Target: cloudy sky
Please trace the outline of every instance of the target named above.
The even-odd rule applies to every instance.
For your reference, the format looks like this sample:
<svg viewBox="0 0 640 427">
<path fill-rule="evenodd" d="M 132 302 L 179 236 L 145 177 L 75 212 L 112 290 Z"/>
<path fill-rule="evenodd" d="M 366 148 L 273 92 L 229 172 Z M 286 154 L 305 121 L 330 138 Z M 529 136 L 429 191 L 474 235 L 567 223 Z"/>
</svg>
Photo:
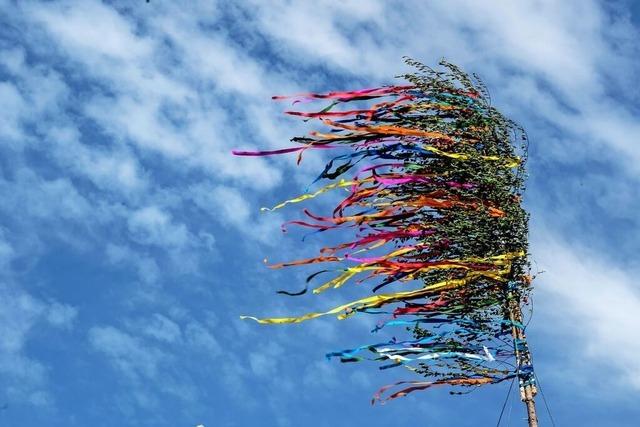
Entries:
<svg viewBox="0 0 640 427">
<path fill-rule="evenodd" d="M 407 55 L 434 66 L 442 56 L 483 77 L 491 91 L 494 105 L 525 126 L 531 139 L 527 206 L 530 212 L 533 267 L 544 272 L 537 280 L 529 334 L 539 378 L 557 426 L 637 426 L 640 385 L 640 261 L 640 204 L 639 45 L 640 7 L 630 1 L 565 0 L 489 1 L 214 1 L 40 2 L 0 0 L 0 425 L 13 426 L 300 426 L 370 425 L 495 426 L 509 385 L 486 387 L 463 397 L 449 396 L 445 390 L 425 391 L 383 406 L 370 407 L 369 398 L 379 386 L 400 379 L 413 379 L 408 372 L 378 371 L 377 366 L 328 363 L 323 353 L 370 341 L 367 321 L 324 319 L 289 327 L 264 327 L 238 320 L 241 314 L 280 315 L 333 306 L 340 296 L 292 302 L 273 293 L 283 287 L 298 288 L 303 273 L 265 270 L 262 259 L 290 260 L 301 252 L 299 239 L 280 233 L 279 226 L 292 211 L 264 214 L 258 209 L 302 192 L 323 160 L 310 155 L 299 169 L 292 158 L 254 159 L 231 157 L 232 148 L 273 149 L 288 146 L 288 138 L 306 132 L 303 124 L 280 114 L 286 106 L 269 100 L 275 94 L 369 87 L 396 82 L 392 77 L 407 70 L 400 57 Z M 514 394 L 507 404 L 510 425 L 523 425 L 521 405 Z M 541 425 L 552 425 L 539 398 Z"/>
</svg>

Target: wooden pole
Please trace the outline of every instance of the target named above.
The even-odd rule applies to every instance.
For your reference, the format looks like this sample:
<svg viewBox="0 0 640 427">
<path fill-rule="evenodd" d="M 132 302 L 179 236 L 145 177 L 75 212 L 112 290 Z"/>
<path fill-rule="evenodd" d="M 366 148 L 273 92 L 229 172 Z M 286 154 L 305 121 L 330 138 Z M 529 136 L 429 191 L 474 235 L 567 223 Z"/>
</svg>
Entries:
<svg viewBox="0 0 640 427">
<path fill-rule="evenodd" d="M 514 345 L 521 400 L 526 404 L 529 427 L 538 427 L 538 421 L 534 398 L 537 393 L 537 388 L 533 380 L 533 376 L 531 356 L 528 348 L 524 329 L 522 326 L 522 314 L 519 300 L 515 296 L 513 292 L 508 291 L 508 309 L 512 327 L 512 334 L 514 341 Z"/>
</svg>

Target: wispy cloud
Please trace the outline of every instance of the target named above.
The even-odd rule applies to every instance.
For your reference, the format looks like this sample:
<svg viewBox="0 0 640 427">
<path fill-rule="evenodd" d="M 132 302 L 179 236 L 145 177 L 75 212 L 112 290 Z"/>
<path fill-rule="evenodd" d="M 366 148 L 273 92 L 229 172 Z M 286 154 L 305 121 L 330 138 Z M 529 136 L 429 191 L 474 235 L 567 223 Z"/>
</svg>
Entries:
<svg viewBox="0 0 640 427">
<path fill-rule="evenodd" d="M 603 382 L 611 383 L 611 379 L 599 374 L 583 375 L 584 371 L 614 373 L 618 379 L 612 383 L 623 384 L 634 389 L 640 389 L 640 362 L 637 357 L 640 346 L 628 333 L 640 327 L 640 292 L 635 285 L 636 270 L 622 270 L 611 258 L 573 244 L 573 237 L 564 242 L 557 236 L 542 233 L 536 237 L 533 243 L 538 268 L 545 272 L 541 275 L 539 290 L 539 328 L 557 340 L 554 346 L 560 365 L 565 365 L 563 378 L 573 383 L 577 381 L 591 387 Z"/>
<path fill-rule="evenodd" d="M 0 377 L 5 385 L 2 397 L 12 403 L 29 403 L 36 406 L 48 406 L 55 403 L 54 398 L 50 393 L 48 369 L 44 364 L 31 356 L 26 348 L 29 338 L 36 333 L 37 329 L 45 330 L 55 328 L 70 330 L 73 326 L 74 320 L 77 314 L 77 308 L 54 301 L 48 302 L 37 299 L 4 280 L 0 284 L 0 331 L 3 337 L 0 347 Z"/>
<path fill-rule="evenodd" d="M 431 64 L 443 56 L 481 74 L 491 89 L 495 104 L 526 125 L 532 140 L 530 208 L 537 219 L 533 223 L 534 256 L 547 271 L 539 283 L 544 314 L 555 319 L 553 333 L 565 338 L 566 352 L 602 367 L 618 394 L 640 387 L 633 334 L 620 333 L 637 322 L 637 291 L 632 274 L 636 271 L 638 155 L 636 136 L 638 30 L 624 4 L 614 6 L 595 1 L 389 2 L 268 2 L 110 3 L 91 1 L 2 3 L 0 38 L 0 197 L 0 265 L 8 275 L 1 293 L 0 325 L 8 338 L 0 351 L 2 375 L 15 399 L 53 405 L 48 376 L 56 362 L 34 356 L 27 345 L 39 327 L 70 335 L 82 328 L 82 342 L 67 338 L 81 360 L 86 342 L 124 385 L 119 391 L 134 397 L 121 399 L 120 410 L 138 416 L 176 397 L 181 401 L 218 398 L 238 410 L 280 412 L 287 405 L 276 397 L 262 401 L 255 392 L 280 391 L 308 403 L 295 390 L 337 386 L 334 366 L 289 360 L 293 349 L 336 339 L 335 323 L 319 322 L 295 342 L 274 329 L 259 334 L 251 327 L 226 321 L 244 308 L 263 308 L 271 314 L 287 314 L 293 303 L 264 301 L 275 286 L 257 272 L 261 258 L 299 254 L 277 228 L 287 214 L 258 212 L 258 208 L 299 194 L 322 162 L 321 156 L 307 156 L 304 168 L 295 168 L 293 158 L 241 159 L 229 155 L 232 148 L 281 148 L 291 136 L 308 131 L 307 125 L 279 115 L 290 105 L 271 103 L 270 95 L 383 84 L 405 69 L 398 61 L 406 54 Z M 64 283 L 69 275 L 79 274 L 98 298 L 108 298 L 115 282 L 129 284 L 114 306 L 99 308 L 86 319 L 75 288 L 42 289 L 38 272 Z M 78 271 L 43 270 L 43 258 L 67 259 Z M 550 363 L 565 363 L 565 358 L 542 344 L 540 351 Z M 298 288 L 303 274 L 280 277 L 288 288 Z M 212 327 L 198 313 L 215 311 L 221 323 Z M 295 411 L 271 424 L 295 424 Z M 532 331 L 545 331 L 542 315 L 532 322 Z M 265 381 L 276 374 L 280 378 L 271 390 Z M 237 417 L 218 415 L 229 426 Z M 201 372 L 210 372 L 209 383 L 200 381 Z M 621 256 L 598 257 L 617 249 Z M 553 317 L 560 304 L 565 316 Z M 351 380 L 368 383 L 359 373 Z M 575 337 L 576 323 L 583 325 Z"/>
</svg>

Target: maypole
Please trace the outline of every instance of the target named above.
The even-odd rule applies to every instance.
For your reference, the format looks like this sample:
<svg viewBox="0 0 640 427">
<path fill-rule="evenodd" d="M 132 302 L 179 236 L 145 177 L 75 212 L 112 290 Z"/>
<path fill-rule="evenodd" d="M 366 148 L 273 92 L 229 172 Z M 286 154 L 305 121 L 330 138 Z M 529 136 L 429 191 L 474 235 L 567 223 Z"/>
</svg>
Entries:
<svg viewBox="0 0 640 427">
<path fill-rule="evenodd" d="M 273 97 L 303 105 L 322 99 L 326 104 L 318 111 L 286 111 L 290 115 L 319 122 L 325 130 L 313 130 L 308 136 L 292 138 L 299 146 L 272 151 L 233 151 L 239 156 L 262 156 L 297 153 L 299 164 L 303 155 L 317 150 L 334 154 L 311 186 L 326 184 L 263 211 L 271 211 L 331 193 L 347 192 L 328 216 L 303 209 L 304 217 L 283 223 L 283 231 L 291 225 L 309 229 L 311 234 L 338 230 L 351 237 L 345 243 L 321 248 L 316 257 L 275 264 L 271 268 L 323 265 L 307 277 L 307 286 L 333 272 L 333 277 L 313 289 L 313 295 L 354 282 L 360 288 L 371 286 L 368 295 L 325 311 L 280 318 L 243 317 L 265 324 L 297 323 L 331 314 L 342 320 L 355 315 L 382 316 L 372 333 L 393 335 L 377 342 L 326 354 L 328 359 L 337 358 L 342 362 L 381 361 L 380 369 L 403 368 L 425 377 L 425 381 L 408 380 L 385 386 L 375 394 L 372 402 L 386 402 L 419 390 L 446 385 L 463 390 L 517 379 L 531 426 L 537 426 L 534 398 L 536 386 L 522 315 L 522 306 L 527 304 L 531 286 L 528 257 L 528 215 L 522 207 L 527 141 L 523 130 L 491 106 L 490 95 L 479 79 L 442 60 L 440 72 L 409 59 L 405 60 L 418 71 L 402 76 L 408 84 L 342 92 L 316 93 Z M 307 287 L 298 292 L 278 291 L 288 296 L 297 297 L 307 294 Z M 402 329 L 411 333 L 411 337 L 396 338 Z"/>
</svg>

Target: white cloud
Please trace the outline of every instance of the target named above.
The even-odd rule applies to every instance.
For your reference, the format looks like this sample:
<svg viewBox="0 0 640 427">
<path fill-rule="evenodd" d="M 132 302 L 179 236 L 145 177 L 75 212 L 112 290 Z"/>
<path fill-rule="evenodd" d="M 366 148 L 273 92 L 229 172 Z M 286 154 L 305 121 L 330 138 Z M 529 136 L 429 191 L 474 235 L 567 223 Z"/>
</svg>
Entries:
<svg viewBox="0 0 640 427">
<path fill-rule="evenodd" d="M 67 98 L 68 89 L 60 74 L 44 66 L 26 66 L 25 61 L 25 53 L 21 48 L 5 49 L 0 57 L 0 69 L 4 68 L 8 71 L 9 82 L 0 81 L 0 97 L 1 109 L 0 116 L 5 124 L 2 129 L 0 135 L 10 140 L 15 148 L 21 148 L 34 141 L 32 133 L 25 130 L 30 126 L 37 130 L 46 129 L 54 117 L 58 116 L 58 110 Z"/>
<path fill-rule="evenodd" d="M 128 378 L 136 383 L 148 379 L 155 379 L 160 371 L 160 366 L 162 362 L 166 357 L 163 352 L 153 347 L 146 345 L 137 338 L 112 326 L 106 326 L 104 327 L 94 327 L 89 330 L 89 341 L 93 348 L 102 353 L 108 358 L 112 365 Z"/>
<path fill-rule="evenodd" d="M 53 326 L 61 328 L 68 330 L 72 328 L 74 322 L 77 316 L 78 311 L 77 308 L 69 305 L 63 304 L 56 302 L 52 302 L 48 308 L 47 313 L 47 321 Z"/>
<path fill-rule="evenodd" d="M 225 222 L 230 223 L 240 228 L 247 227 L 250 216 L 251 206 L 248 200 L 242 196 L 242 192 L 232 188 L 223 186 L 218 186 L 211 189 L 209 202 L 211 211 L 221 215 Z"/>
<path fill-rule="evenodd" d="M 183 139 L 180 135 L 180 129 L 177 129 L 161 116 L 160 110 L 162 100 L 153 92 L 148 95 L 134 96 L 124 93 L 118 96 L 95 96 L 90 103 L 85 106 L 85 112 L 88 117 L 96 121 L 111 135 L 119 139 L 123 139 L 133 142 L 137 147 L 158 152 L 169 158 L 187 159 L 192 151 L 189 145 L 184 143 Z M 131 76 L 130 84 L 135 85 L 135 80 L 139 76 Z"/>
<path fill-rule="evenodd" d="M 268 98 L 270 95 L 266 79 L 268 72 L 255 58 L 247 56 L 242 50 L 230 48 L 229 43 L 222 34 L 208 33 L 202 31 L 198 24 L 214 23 L 218 17 L 216 13 L 197 11 L 191 11 L 184 13 L 169 6 L 169 10 L 152 19 L 158 31 L 172 40 L 176 49 L 183 54 L 183 65 L 192 73 L 199 76 L 206 76 L 205 81 L 220 90 L 234 92 L 243 95 Z M 201 54 L 204 52 L 217 52 L 214 55 Z"/>
<path fill-rule="evenodd" d="M 533 247 L 534 258 L 543 272 L 538 281 L 536 290 L 540 303 L 535 307 L 542 307 L 542 312 L 536 315 L 536 327 L 545 330 L 548 334 L 562 337 L 557 342 L 560 347 L 553 350 L 555 357 L 567 365 L 567 377 L 577 376 L 584 377 L 584 371 L 596 371 L 595 366 L 607 370 L 613 369 L 617 378 L 614 382 L 640 389 L 640 361 L 637 356 L 640 352 L 640 346 L 633 331 L 640 329 L 640 292 L 635 285 L 635 272 L 622 270 L 609 256 L 597 254 L 580 246 L 544 233 L 534 236 Z M 602 378 L 594 376 L 585 380 L 594 384 Z"/>
<path fill-rule="evenodd" d="M 141 251 L 135 251 L 126 246 L 117 245 L 110 243 L 106 245 L 106 252 L 107 258 L 111 263 L 118 264 L 131 265 L 135 267 L 139 278 L 145 283 L 149 284 L 157 281 L 160 274 L 160 268 L 154 259 L 141 253 Z"/>
<path fill-rule="evenodd" d="M 21 117 L 27 110 L 27 103 L 13 84 L 5 82 L 0 82 L 0 119 L 3 125 L 0 131 L 0 136 L 12 140 L 16 140 L 22 138 L 22 126 Z"/>
<path fill-rule="evenodd" d="M 268 4 L 252 1 L 247 8 L 253 17 L 253 22 L 261 28 L 262 32 L 272 39 L 285 57 L 295 56 L 301 62 L 330 62 L 332 66 L 345 70 L 351 69 L 364 70 L 366 74 L 389 79 L 389 63 L 385 63 L 388 46 L 381 46 L 373 35 L 388 12 L 383 3 L 376 1 L 367 2 L 367 7 L 362 7 L 355 2 L 346 2 L 336 3 L 320 2 L 321 6 L 317 3 L 276 1 Z M 364 23 L 372 24 L 373 32 L 352 33 L 353 28 Z M 395 51 L 394 63 L 404 53 Z"/>
<path fill-rule="evenodd" d="M 135 34 L 131 25 L 125 20 L 112 8 L 98 1 L 87 1 L 80 3 L 63 2 L 59 4 L 38 5 L 34 4 L 24 6 L 31 16 L 53 32 L 64 47 L 71 50 L 79 50 L 83 55 L 94 58 L 102 58 L 120 60 L 125 65 L 129 61 L 148 55 L 151 51 L 150 42 L 140 38 Z"/>
<path fill-rule="evenodd" d="M 249 363 L 252 370 L 255 375 L 259 377 L 269 377 L 275 374 L 276 362 L 270 357 L 264 354 L 260 353 L 251 353 L 249 356 Z"/>
<path fill-rule="evenodd" d="M 259 377 L 274 377 L 280 364 L 281 364 L 284 358 L 280 357 L 283 353 L 283 348 L 277 343 L 273 341 L 269 341 L 269 342 L 260 347 L 260 351 L 254 351 L 249 354 L 249 366 L 254 374 Z"/>
<path fill-rule="evenodd" d="M 221 352 L 221 346 L 213 334 L 204 326 L 198 322 L 191 322 L 186 325 L 185 333 L 186 343 L 190 346 L 191 351 L 204 354 L 208 357 L 213 357 L 218 356 Z"/>
<path fill-rule="evenodd" d="M 157 340 L 169 343 L 174 343 L 180 340 L 182 334 L 179 325 L 174 322 L 170 319 L 160 314 L 157 313 L 152 316 L 152 318 L 146 321 L 143 327 L 143 333 Z"/>
<path fill-rule="evenodd" d="M 144 244 L 149 244 L 180 248 L 186 246 L 189 240 L 189 232 L 184 224 L 174 224 L 170 214 L 155 206 L 150 206 L 133 211 L 128 220 L 128 226 L 133 239 L 138 242 Z"/>
<path fill-rule="evenodd" d="M 87 178 L 101 190 L 121 192 L 126 195 L 131 192 L 139 192 L 148 188 L 148 180 L 143 171 L 137 158 L 125 147 L 115 147 L 110 150 L 93 147 L 79 142 L 79 131 L 74 127 L 69 126 L 65 127 L 54 126 L 47 130 L 47 139 L 49 140 L 51 153 L 62 166 L 76 172 L 78 176 Z"/>
<path fill-rule="evenodd" d="M 249 193 L 241 189 L 223 185 L 216 185 L 212 183 L 192 186 L 189 192 L 190 196 L 196 205 L 211 218 L 224 225 L 231 225 L 243 234 L 243 238 L 248 238 L 251 242 L 256 241 L 272 246 L 282 243 L 282 233 L 279 226 L 285 221 L 280 213 L 260 212 L 255 206 L 250 203 Z"/>
<path fill-rule="evenodd" d="M 15 251 L 13 247 L 10 242 L 6 238 L 6 231 L 0 227 L 0 268 L 6 269 L 8 265 L 14 257 Z"/>
<path fill-rule="evenodd" d="M 168 395 L 172 398 L 178 398 L 192 409 L 197 405 L 204 392 L 195 386 L 196 381 L 205 373 L 209 372 L 208 364 L 218 365 L 217 357 L 222 354 L 220 345 L 210 329 L 195 319 L 187 312 L 177 313 L 173 308 L 174 316 L 157 313 L 147 316 L 128 317 L 123 319 L 124 327 L 118 327 L 110 325 L 96 326 L 89 329 L 88 336 L 89 343 L 94 350 L 106 358 L 113 369 L 119 374 L 118 379 L 127 387 L 128 391 L 123 402 L 124 410 L 132 412 L 141 408 L 158 410 L 161 395 Z M 191 363 L 185 363 L 186 359 L 191 362 L 200 361 L 208 366 Z M 131 395 L 133 399 L 125 400 Z"/>
<path fill-rule="evenodd" d="M 339 381 L 336 365 L 326 360 L 318 360 L 311 363 L 305 368 L 303 379 L 303 382 L 306 387 L 326 389 L 332 389 L 338 385 Z"/>
<path fill-rule="evenodd" d="M 0 282 L 0 333 L 3 338 L 0 342 L 0 379 L 4 385 L 4 390 L 8 399 L 17 402 L 27 402 L 36 406 L 49 406 L 54 404 L 55 400 L 49 389 L 48 376 L 49 366 L 33 357 L 27 347 L 29 341 L 34 334 L 36 328 L 46 330 L 47 326 L 69 330 L 73 325 L 73 320 L 76 314 L 76 308 L 71 306 L 54 301 L 48 303 L 38 299 L 14 285 L 6 282 Z"/>
<path fill-rule="evenodd" d="M 265 86 L 261 83 L 266 71 L 249 58 L 228 47 L 225 39 L 203 35 L 192 16 L 187 16 L 184 22 L 178 20 L 183 14 L 180 8 L 166 12 L 171 18 L 156 18 L 149 21 L 151 34 L 143 35 L 136 30 L 132 20 L 99 2 L 85 2 L 81 8 L 71 4 L 25 7 L 27 18 L 43 26 L 68 59 L 83 66 L 91 78 L 109 86 L 112 90 L 110 94 L 95 93 L 80 107 L 86 115 L 116 139 L 127 141 L 137 147 L 159 153 L 170 159 L 178 159 L 189 167 L 205 169 L 209 173 L 222 173 L 225 177 L 240 178 L 244 184 L 258 188 L 270 188 L 279 181 L 279 173 L 267 167 L 260 158 L 245 163 L 229 154 L 238 138 L 237 130 L 229 122 L 236 119 L 216 102 L 214 90 L 228 90 L 254 96 L 260 91 L 268 102 Z M 171 65 L 176 72 L 169 73 L 165 66 L 167 46 L 159 41 L 158 36 L 170 38 L 173 48 L 181 53 L 179 62 Z M 203 85 L 212 86 L 211 93 L 198 91 L 197 87 Z M 106 41 L 97 48 L 93 48 L 96 37 Z M 172 113 L 177 113 L 179 120 L 176 124 Z"/>
<path fill-rule="evenodd" d="M 9 212 L 20 212 L 20 219 L 32 218 L 56 221 L 61 220 L 82 221 L 91 215 L 95 217 L 95 213 L 90 204 L 69 179 L 65 178 L 58 178 L 50 180 L 42 179 L 29 169 L 22 169 L 16 171 L 14 180 L 0 180 L 0 193 L 4 195 L 4 201 L 2 209 Z"/>
</svg>

